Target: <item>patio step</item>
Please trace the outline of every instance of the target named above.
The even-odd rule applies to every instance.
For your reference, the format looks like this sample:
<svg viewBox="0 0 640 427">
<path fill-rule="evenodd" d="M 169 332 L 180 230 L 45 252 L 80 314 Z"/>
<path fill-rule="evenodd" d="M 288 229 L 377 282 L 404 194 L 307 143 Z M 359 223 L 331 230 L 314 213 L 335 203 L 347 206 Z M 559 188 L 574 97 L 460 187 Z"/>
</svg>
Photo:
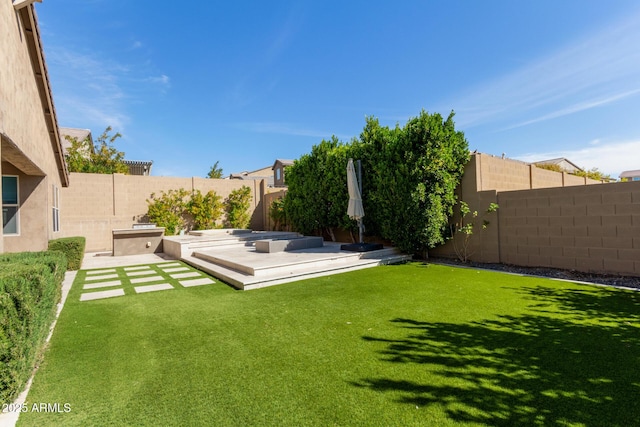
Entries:
<svg viewBox="0 0 640 427">
<path fill-rule="evenodd" d="M 310 278 L 319 277 L 383 265 L 407 261 L 411 257 L 401 254 L 393 248 L 386 248 L 382 250 L 366 253 L 341 253 L 316 260 L 298 260 L 294 261 L 280 260 L 269 265 L 254 265 L 250 262 L 234 259 L 233 255 L 225 256 L 224 252 L 210 251 L 195 252 L 193 255 L 183 258 L 185 262 L 212 275 L 225 282 L 239 289 L 246 290 L 253 289 Z"/>
</svg>

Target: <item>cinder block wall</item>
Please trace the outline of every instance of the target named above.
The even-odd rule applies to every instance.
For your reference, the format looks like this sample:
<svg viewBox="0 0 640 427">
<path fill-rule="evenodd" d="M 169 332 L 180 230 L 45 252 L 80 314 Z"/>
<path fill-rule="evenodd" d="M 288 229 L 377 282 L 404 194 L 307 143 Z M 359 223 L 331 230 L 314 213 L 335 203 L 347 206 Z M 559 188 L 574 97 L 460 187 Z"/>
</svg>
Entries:
<svg viewBox="0 0 640 427">
<path fill-rule="evenodd" d="M 469 204 L 470 210 L 479 212 L 469 250 L 472 260 L 482 262 L 499 262 L 523 266 L 554 267 L 589 272 L 640 275 L 640 182 L 616 183 L 604 183 L 567 174 L 545 170 L 516 161 L 476 153 L 466 167 L 462 182 L 458 189 L 458 197 Z M 459 249 L 462 237 L 459 233 L 454 240 L 430 251 L 431 256 L 456 257 L 455 242 Z M 497 214 L 483 214 L 491 202 L 499 203 Z M 491 222 L 486 230 L 481 229 L 484 218 Z"/>
<path fill-rule="evenodd" d="M 628 182 L 584 186 L 520 191 L 500 192 L 497 196 L 499 211 L 500 260 L 505 263 L 527 266 L 553 267 L 588 272 L 640 275 L 640 182 Z"/>
<path fill-rule="evenodd" d="M 199 190 L 205 193 L 212 190 L 224 199 L 234 190 L 246 185 L 252 189 L 251 228 L 260 229 L 264 228 L 261 180 L 226 180 L 220 179 L 141 176 L 73 173 L 70 176 L 70 187 L 61 189 L 61 225 L 63 236 L 84 236 L 87 240 L 86 251 L 91 252 L 112 250 L 112 230 L 130 228 L 133 224 L 141 221 L 146 214 L 148 205 L 146 201 L 154 193 L 159 194 L 163 191 L 183 188 L 189 191 Z"/>
<path fill-rule="evenodd" d="M 549 171 L 521 161 L 489 155 L 481 153 L 473 154 L 467 168 L 472 164 L 475 169 L 476 185 L 477 191 L 495 190 L 500 191 L 520 190 L 524 189 L 547 188 L 592 184 L 598 184 L 602 182 L 565 173 Z M 465 176 L 468 170 L 465 169 Z"/>
</svg>

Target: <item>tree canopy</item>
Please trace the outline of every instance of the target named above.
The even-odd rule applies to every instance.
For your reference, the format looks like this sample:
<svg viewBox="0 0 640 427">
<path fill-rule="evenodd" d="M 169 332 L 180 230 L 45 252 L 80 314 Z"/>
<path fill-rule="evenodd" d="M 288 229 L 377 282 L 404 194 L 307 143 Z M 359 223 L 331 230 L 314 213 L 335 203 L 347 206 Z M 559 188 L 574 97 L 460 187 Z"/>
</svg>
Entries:
<svg viewBox="0 0 640 427">
<path fill-rule="evenodd" d="M 223 174 L 223 170 L 219 165 L 219 161 L 216 161 L 214 165 L 212 166 L 211 166 L 210 170 L 207 175 L 208 178 L 217 179 L 218 179 L 222 178 Z"/>
<path fill-rule="evenodd" d="M 456 131 L 452 113 L 444 120 L 440 114 L 432 114 L 422 111 L 419 116 L 409 119 L 403 127 L 390 128 L 381 125 L 377 119 L 368 117 L 361 135 L 347 144 L 341 142 L 335 137 L 328 141 L 324 140 L 312 148 L 311 153 L 301 156 L 287 171 L 288 192 L 285 198 L 285 213 L 288 221 L 297 231 L 307 234 L 324 230 L 333 236 L 333 228 L 355 229 L 355 222 L 347 217 L 348 195 L 346 177 L 346 166 L 349 158 L 361 159 L 363 168 L 363 185 L 364 223 L 368 233 L 390 240 L 404 252 L 418 253 L 444 242 L 450 217 L 456 200 L 455 191 L 470 155 L 467 142 L 462 132 Z"/>
<path fill-rule="evenodd" d="M 70 172 L 96 173 L 105 174 L 120 173 L 127 174 L 129 170 L 127 165 L 124 162 L 124 152 L 118 151 L 114 146 L 114 142 L 121 137 L 120 133 L 109 135 L 112 129 L 109 125 L 94 143 L 89 137 L 83 140 L 79 140 L 74 137 L 66 136 L 67 141 L 71 143 L 66 155 L 67 164 Z"/>
</svg>

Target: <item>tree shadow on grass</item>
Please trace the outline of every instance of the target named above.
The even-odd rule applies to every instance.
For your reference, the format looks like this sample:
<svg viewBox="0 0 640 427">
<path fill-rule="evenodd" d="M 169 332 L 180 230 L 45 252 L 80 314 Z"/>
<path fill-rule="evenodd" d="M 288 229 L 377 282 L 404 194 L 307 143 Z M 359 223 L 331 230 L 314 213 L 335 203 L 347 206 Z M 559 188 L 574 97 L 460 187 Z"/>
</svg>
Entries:
<svg viewBox="0 0 640 427">
<path fill-rule="evenodd" d="M 640 323 L 636 295 L 596 290 L 592 292 L 568 292 L 542 287 L 517 289 L 534 300 L 533 312 L 520 316 L 501 316 L 496 320 L 463 324 L 421 322 L 417 320 L 398 318 L 391 320 L 398 325 L 400 338 L 363 336 L 366 341 L 383 345 L 382 359 L 395 364 L 416 364 L 420 367 L 411 378 L 365 378 L 354 385 L 378 391 L 396 393 L 400 402 L 418 406 L 441 405 L 451 420 L 499 425 L 570 425 L 574 424 L 623 426 L 640 425 Z"/>
</svg>

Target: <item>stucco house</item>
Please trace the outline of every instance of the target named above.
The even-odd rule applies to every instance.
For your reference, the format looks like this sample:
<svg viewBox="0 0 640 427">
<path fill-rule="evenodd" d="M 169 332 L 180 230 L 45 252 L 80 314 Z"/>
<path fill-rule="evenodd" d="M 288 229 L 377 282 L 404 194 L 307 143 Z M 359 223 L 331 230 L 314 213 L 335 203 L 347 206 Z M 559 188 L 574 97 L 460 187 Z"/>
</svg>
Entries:
<svg viewBox="0 0 640 427">
<path fill-rule="evenodd" d="M 536 162 L 533 164 L 538 165 L 554 165 L 558 166 L 561 170 L 570 173 L 581 172 L 584 170 L 569 160 L 565 158 L 553 158 L 555 159 L 550 159 Z"/>
<path fill-rule="evenodd" d="M 274 182 L 274 187 L 286 187 L 285 176 L 285 170 L 287 166 L 293 165 L 294 161 L 287 159 L 276 159 L 272 168 L 273 172 Z"/>
<path fill-rule="evenodd" d="M 623 179 L 630 181 L 640 181 L 640 169 L 638 170 L 633 170 L 625 171 L 620 174 L 620 178 Z"/>
<path fill-rule="evenodd" d="M 71 147 L 71 141 L 67 138 L 75 139 L 78 141 L 83 141 L 87 139 L 93 142 L 92 134 L 90 129 L 85 129 L 64 127 L 60 127 L 59 130 L 61 142 L 65 156 Z"/>
<path fill-rule="evenodd" d="M 0 161 L 3 224 L 0 252 L 38 251 L 47 249 L 49 239 L 61 237 L 60 216 L 64 209 L 60 202 L 60 188 L 69 186 L 69 176 L 65 161 L 49 79 L 33 0 L 0 1 Z"/>
<path fill-rule="evenodd" d="M 271 166 L 267 166 L 253 171 L 245 171 L 237 173 L 233 173 L 229 175 L 228 179 L 253 180 L 265 180 L 268 187 L 273 187 L 273 175 Z"/>
</svg>

